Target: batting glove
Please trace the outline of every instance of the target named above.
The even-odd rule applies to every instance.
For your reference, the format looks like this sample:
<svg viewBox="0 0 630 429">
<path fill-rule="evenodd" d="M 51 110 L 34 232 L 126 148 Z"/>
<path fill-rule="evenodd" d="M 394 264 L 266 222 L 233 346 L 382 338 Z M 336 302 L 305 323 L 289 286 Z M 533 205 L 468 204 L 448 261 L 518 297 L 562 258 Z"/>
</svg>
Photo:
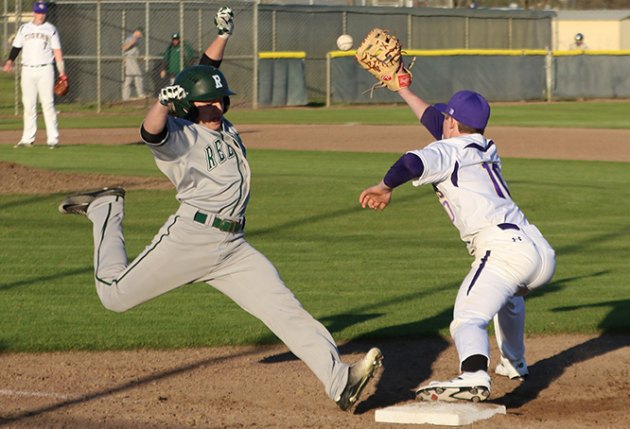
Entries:
<svg viewBox="0 0 630 429">
<path fill-rule="evenodd" d="M 230 7 L 221 7 L 214 18 L 214 22 L 217 28 L 219 36 L 224 38 L 228 38 L 233 34 L 234 26 L 234 16 L 233 12 Z"/>
<path fill-rule="evenodd" d="M 171 103 L 178 100 L 182 100 L 189 94 L 181 86 L 177 85 L 173 85 L 162 88 L 159 94 L 158 99 L 161 105 L 167 106 Z"/>
</svg>

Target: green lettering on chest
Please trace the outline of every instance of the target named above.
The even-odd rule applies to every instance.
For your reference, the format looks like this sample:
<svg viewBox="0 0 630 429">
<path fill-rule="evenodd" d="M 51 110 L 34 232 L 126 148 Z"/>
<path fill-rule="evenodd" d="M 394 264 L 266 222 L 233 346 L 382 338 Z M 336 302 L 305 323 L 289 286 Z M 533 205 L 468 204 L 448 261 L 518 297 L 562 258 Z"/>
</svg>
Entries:
<svg viewBox="0 0 630 429">
<path fill-rule="evenodd" d="M 215 140 L 211 145 L 206 146 L 205 150 L 206 154 L 207 166 L 209 171 L 213 170 L 216 166 L 222 164 L 229 159 L 234 157 L 235 155 L 233 148 L 221 140 Z"/>
</svg>

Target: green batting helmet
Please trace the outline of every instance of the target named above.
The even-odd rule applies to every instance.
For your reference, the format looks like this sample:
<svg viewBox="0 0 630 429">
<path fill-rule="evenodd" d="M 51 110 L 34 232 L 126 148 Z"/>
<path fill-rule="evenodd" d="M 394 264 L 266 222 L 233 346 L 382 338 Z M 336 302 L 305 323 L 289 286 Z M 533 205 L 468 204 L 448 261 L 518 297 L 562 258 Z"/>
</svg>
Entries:
<svg viewBox="0 0 630 429">
<path fill-rule="evenodd" d="M 185 98 L 174 103 L 175 111 L 176 115 L 194 122 L 196 119 L 197 111 L 192 102 L 195 101 L 207 101 L 211 100 L 222 99 L 224 104 L 224 114 L 228 110 L 230 103 L 229 96 L 236 94 L 229 89 L 227 81 L 220 70 L 210 65 L 197 65 L 186 68 L 176 75 L 173 85 L 179 85 L 185 90 L 187 94 Z"/>
</svg>

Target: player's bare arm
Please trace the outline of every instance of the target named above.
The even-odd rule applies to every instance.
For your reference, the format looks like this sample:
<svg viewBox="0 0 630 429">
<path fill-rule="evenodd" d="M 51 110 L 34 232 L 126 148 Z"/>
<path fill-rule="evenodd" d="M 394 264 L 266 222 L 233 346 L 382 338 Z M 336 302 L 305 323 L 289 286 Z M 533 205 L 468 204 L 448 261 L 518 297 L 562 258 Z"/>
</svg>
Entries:
<svg viewBox="0 0 630 429">
<path fill-rule="evenodd" d="M 146 131 L 151 134 L 157 135 L 162 133 L 166 125 L 169 110 L 168 107 L 162 104 L 158 101 L 151 107 L 144 119 L 143 126 Z"/>
<path fill-rule="evenodd" d="M 66 76 L 65 70 L 65 66 L 63 56 L 62 50 L 60 49 L 53 49 L 53 53 L 58 72 L 61 77 Z"/>
<path fill-rule="evenodd" d="M 12 60 L 7 60 L 4 65 L 3 67 L 3 71 L 9 73 L 13 71 L 13 64 L 14 64 Z"/>
<path fill-rule="evenodd" d="M 3 67 L 3 71 L 8 73 L 13 72 L 14 68 L 15 60 L 19 54 L 22 48 L 20 46 L 20 48 L 13 46 L 7 59 Z"/>
<path fill-rule="evenodd" d="M 142 37 L 142 32 L 138 30 L 135 30 L 132 35 L 122 46 L 123 51 L 125 51 L 133 47 Z"/>
<path fill-rule="evenodd" d="M 214 21 L 217 28 L 217 35 L 213 41 L 207 47 L 200 63 L 205 64 L 212 65 L 218 68 L 224 56 L 224 53 L 229 39 L 233 33 L 234 27 L 234 16 L 232 10 L 228 7 L 221 7 L 215 16 Z"/>
<path fill-rule="evenodd" d="M 222 38 L 217 36 L 207 48 L 204 53 L 207 57 L 216 61 L 222 61 L 224 53 L 227 45 L 228 39 Z"/>
<path fill-rule="evenodd" d="M 406 153 L 397 160 L 392 166 L 379 184 L 366 189 L 362 193 L 359 200 L 363 208 L 369 208 L 375 210 L 384 210 L 390 202 L 393 189 L 413 179 L 421 177 L 424 171 L 424 165 L 420 157 L 413 153 Z"/>
<path fill-rule="evenodd" d="M 417 118 L 420 120 L 426 110 L 430 105 L 425 101 L 421 98 L 415 94 L 407 86 L 406 88 L 402 88 L 397 92 L 400 96 L 408 105 Z"/>
<path fill-rule="evenodd" d="M 362 207 L 380 211 L 386 208 L 391 200 L 391 194 L 393 189 L 389 187 L 382 181 L 378 184 L 370 187 L 364 190 L 361 194 L 359 200 Z"/>
</svg>

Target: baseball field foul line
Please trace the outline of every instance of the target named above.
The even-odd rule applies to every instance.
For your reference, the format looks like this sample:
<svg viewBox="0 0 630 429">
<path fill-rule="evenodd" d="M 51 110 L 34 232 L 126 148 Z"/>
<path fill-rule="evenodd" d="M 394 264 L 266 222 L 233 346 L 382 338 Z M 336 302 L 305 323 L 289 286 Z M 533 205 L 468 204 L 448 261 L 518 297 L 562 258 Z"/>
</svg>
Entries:
<svg viewBox="0 0 630 429">
<path fill-rule="evenodd" d="M 55 393 L 38 392 L 20 391 L 14 390 L 0 389 L 0 395 L 7 396 L 19 396 L 42 397 L 47 397 L 59 399 L 67 399 L 71 396 Z"/>
</svg>

